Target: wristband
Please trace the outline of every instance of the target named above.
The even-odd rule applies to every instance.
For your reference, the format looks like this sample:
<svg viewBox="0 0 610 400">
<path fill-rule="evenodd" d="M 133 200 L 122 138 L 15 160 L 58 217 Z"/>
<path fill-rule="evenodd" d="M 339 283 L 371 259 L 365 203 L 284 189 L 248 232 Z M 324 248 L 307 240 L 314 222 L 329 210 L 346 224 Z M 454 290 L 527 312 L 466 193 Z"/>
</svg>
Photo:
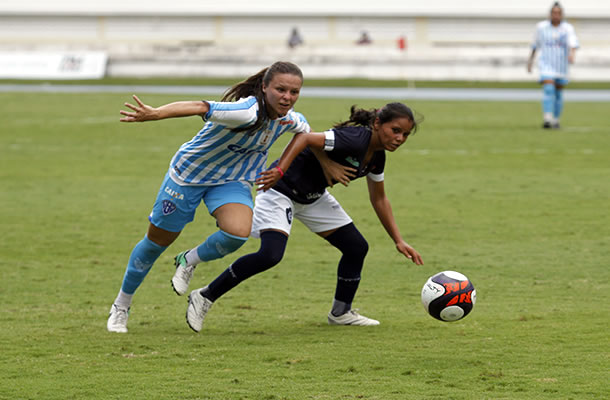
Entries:
<svg viewBox="0 0 610 400">
<path fill-rule="evenodd" d="M 282 170 L 279 166 L 275 166 L 275 167 L 280 173 L 281 177 L 285 176 L 284 175 L 284 172 Z"/>
</svg>

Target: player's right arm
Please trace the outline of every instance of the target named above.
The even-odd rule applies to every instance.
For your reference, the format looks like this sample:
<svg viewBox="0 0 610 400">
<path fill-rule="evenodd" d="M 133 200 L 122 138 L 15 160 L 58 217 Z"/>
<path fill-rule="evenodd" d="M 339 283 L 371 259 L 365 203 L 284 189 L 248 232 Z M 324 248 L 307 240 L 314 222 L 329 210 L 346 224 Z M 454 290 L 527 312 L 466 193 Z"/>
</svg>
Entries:
<svg viewBox="0 0 610 400">
<path fill-rule="evenodd" d="M 527 69 L 528 73 L 531 73 L 533 68 L 533 63 L 535 59 L 535 55 L 537 50 L 541 45 L 541 31 L 543 27 L 544 21 L 537 24 L 533 42 L 531 44 L 531 51 L 530 56 L 527 63 Z"/>
<path fill-rule="evenodd" d="M 536 48 L 533 48 L 531 52 L 530 56 L 527 63 L 527 69 L 528 73 L 531 73 L 533 69 L 533 64 L 535 57 L 536 52 Z"/>
<path fill-rule="evenodd" d="M 158 120 L 169 118 L 193 116 L 199 116 L 204 117 L 208 112 L 210 108 L 208 103 L 204 101 L 182 101 L 170 103 L 156 108 L 145 104 L 134 94 L 133 98 L 138 105 L 134 105 L 126 102 L 124 105 L 134 111 L 128 111 L 120 110 L 120 114 L 124 116 L 119 120 L 122 122 L 140 122 Z"/>
</svg>

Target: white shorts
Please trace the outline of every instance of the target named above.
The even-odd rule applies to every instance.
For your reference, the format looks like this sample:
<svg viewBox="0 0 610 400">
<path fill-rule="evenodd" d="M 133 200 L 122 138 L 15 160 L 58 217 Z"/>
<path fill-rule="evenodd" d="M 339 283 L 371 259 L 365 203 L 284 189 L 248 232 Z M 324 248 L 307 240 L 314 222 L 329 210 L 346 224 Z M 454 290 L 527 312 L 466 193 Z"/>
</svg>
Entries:
<svg viewBox="0 0 610 400">
<path fill-rule="evenodd" d="M 286 196 L 270 188 L 267 192 L 258 193 L 255 199 L 255 203 L 251 236 L 256 238 L 260 238 L 260 232 L 264 230 L 278 230 L 290 234 L 293 218 L 297 218 L 314 233 L 329 231 L 350 224 L 352 220 L 343 209 L 337 200 L 326 190 L 323 195 L 312 204 L 304 204 L 296 203 Z"/>
</svg>

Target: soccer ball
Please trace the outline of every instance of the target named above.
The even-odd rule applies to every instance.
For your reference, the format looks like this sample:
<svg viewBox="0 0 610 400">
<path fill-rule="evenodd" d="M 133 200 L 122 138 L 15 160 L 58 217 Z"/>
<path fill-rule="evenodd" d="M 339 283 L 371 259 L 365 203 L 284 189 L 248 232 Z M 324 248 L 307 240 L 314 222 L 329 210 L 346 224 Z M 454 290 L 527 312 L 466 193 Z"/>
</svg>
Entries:
<svg viewBox="0 0 610 400">
<path fill-rule="evenodd" d="M 476 302 L 476 291 L 474 287 L 467 277 L 459 272 L 451 271 L 443 271 L 429 278 L 422 288 L 421 297 L 422 303 L 427 312 L 433 317 L 442 321 L 450 322 L 460 320 L 470 313 Z"/>
</svg>

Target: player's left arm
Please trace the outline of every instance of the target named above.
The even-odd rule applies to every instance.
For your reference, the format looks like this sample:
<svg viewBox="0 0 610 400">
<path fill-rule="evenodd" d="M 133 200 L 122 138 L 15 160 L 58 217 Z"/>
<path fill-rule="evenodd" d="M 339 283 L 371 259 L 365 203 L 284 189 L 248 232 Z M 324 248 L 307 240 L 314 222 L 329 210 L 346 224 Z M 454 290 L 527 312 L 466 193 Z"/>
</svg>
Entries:
<svg viewBox="0 0 610 400">
<path fill-rule="evenodd" d="M 571 64 L 573 64 L 575 60 L 575 56 L 577 48 L 570 48 L 568 56 L 568 62 Z"/>
<path fill-rule="evenodd" d="M 420 254 L 403 239 L 395 220 L 389 200 L 386 195 L 383 181 L 375 181 L 367 176 L 367 182 L 370 201 L 380 221 L 389 235 L 395 243 L 397 250 L 418 265 L 423 265 L 423 260 Z"/>
<path fill-rule="evenodd" d="M 568 63 L 573 64 L 575 60 L 575 57 L 576 51 L 579 47 L 579 42 L 572 25 L 568 25 L 568 45 L 569 49 L 568 54 Z"/>
</svg>

